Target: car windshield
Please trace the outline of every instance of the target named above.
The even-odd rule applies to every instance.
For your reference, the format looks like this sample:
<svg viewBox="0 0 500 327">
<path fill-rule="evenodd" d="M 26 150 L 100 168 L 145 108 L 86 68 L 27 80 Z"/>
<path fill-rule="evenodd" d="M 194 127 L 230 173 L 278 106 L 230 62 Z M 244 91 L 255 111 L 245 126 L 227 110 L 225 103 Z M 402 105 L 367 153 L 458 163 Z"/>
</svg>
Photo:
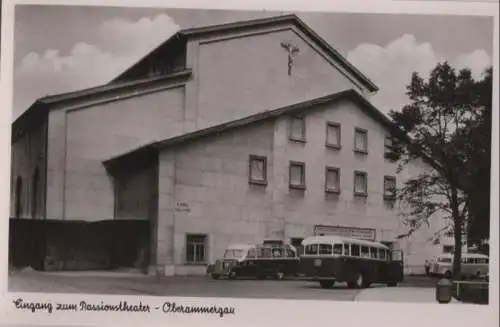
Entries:
<svg viewBox="0 0 500 327">
<path fill-rule="evenodd" d="M 440 262 L 447 263 L 451 263 L 452 261 L 452 259 L 450 258 L 439 258 L 438 261 Z"/>
<path fill-rule="evenodd" d="M 224 255 L 224 259 L 240 259 L 244 257 L 245 251 L 240 249 L 229 249 L 225 251 Z"/>
</svg>

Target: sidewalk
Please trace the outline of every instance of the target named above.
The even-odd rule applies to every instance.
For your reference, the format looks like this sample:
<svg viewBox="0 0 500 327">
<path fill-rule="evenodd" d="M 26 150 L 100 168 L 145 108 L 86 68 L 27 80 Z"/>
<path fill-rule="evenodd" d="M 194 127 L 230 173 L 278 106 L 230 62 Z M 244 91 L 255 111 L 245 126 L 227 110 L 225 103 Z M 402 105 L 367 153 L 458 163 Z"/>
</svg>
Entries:
<svg viewBox="0 0 500 327">
<path fill-rule="evenodd" d="M 435 298 L 435 288 L 407 287 L 374 287 L 362 291 L 356 296 L 355 301 L 366 302 L 383 302 L 416 303 L 438 303 Z M 454 299 L 449 304 L 462 304 L 462 303 Z"/>
</svg>

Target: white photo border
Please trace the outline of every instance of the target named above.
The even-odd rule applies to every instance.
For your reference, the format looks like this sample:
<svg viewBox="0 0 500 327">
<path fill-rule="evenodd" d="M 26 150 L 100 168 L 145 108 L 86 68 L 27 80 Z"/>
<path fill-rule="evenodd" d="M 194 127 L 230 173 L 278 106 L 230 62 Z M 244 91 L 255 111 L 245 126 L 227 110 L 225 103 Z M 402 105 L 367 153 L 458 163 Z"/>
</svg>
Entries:
<svg viewBox="0 0 500 327">
<path fill-rule="evenodd" d="M 499 123 L 499 92 L 493 92 L 493 115 L 491 181 L 491 214 L 491 218 L 490 259 L 490 302 L 489 306 L 465 305 L 450 305 L 402 303 L 383 303 L 277 300 L 253 300 L 237 298 L 191 298 L 88 295 L 33 293 L 7 293 L 8 241 L 8 223 L 10 200 L 10 128 L 12 116 L 12 102 L 14 19 L 15 4 L 104 6 L 109 7 L 146 7 L 250 10 L 287 11 L 309 11 L 425 14 L 436 15 L 473 15 L 494 17 L 494 45 L 493 50 L 494 90 L 499 90 L 498 68 L 499 64 L 499 25 L 498 2 L 432 1 L 376 1 L 272 0 L 205 1 L 199 0 L 109 0 L 104 4 L 102 0 L 51 1 L 47 0 L 18 1 L 2 0 L 1 54 L 0 117 L 0 139 L 3 158 L 0 162 L 0 209 L 1 216 L 6 218 L 0 221 L 0 260 L 5 268 L 0 273 L 0 323 L 10 325 L 79 326 L 151 325 L 184 326 L 309 326 L 323 321 L 326 325 L 339 324 L 353 326 L 421 326 L 425 325 L 476 326 L 498 326 L 498 234 L 499 162 L 498 157 Z M 43 312 L 31 312 L 16 310 L 13 301 L 21 297 L 26 301 L 69 303 L 84 301 L 97 304 L 101 301 L 112 303 L 123 301 L 147 304 L 153 307 L 161 307 L 166 302 L 175 302 L 179 304 L 202 304 L 235 307 L 236 315 L 216 316 L 165 314 L 160 309 L 148 314 L 141 313 L 61 312 L 50 314 Z"/>
</svg>

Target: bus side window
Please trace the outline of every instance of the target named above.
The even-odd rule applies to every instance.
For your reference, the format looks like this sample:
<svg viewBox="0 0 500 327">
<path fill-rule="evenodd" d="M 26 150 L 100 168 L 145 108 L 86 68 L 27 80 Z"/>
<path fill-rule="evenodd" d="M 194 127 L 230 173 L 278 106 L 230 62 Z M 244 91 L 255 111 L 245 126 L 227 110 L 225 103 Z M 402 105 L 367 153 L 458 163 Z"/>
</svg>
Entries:
<svg viewBox="0 0 500 327">
<path fill-rule="evenodd" d="M 476 263 L 476 260 L 473 258 L 468 258 L 467 261 L 468 264 L 472 264 Z"/>
<path fill-rule="evenodd" d="M 380 253 L 380 259 L 385 260 L 386 260 L 387 256 L 386 255 L 386 250 L 384 249 L 379 249 Z"/>
<path fill-rule="evenodd" d="M 351 244 L 351 256 L 358 257 L 360 256 L 360 246 L 356 244 Z"/>
<path fill-rule="evenodd" d="M 304 248 L 304 253 L 307 255 L 317 255 L 318 253 L 318 245 L 316 244 L 309 244 L 311 245 L 306 245 Z"/>
<path fill-rule="evenodd" d="M 350 244 L 343 244 L 343 254 L 346 256 L 350 256 L 349 245 Z"/>
<path fill-rule="evenodd" d="M 332 254 L 333 246 L 330 244 L 320 244 L 319 247 L 319 254 L 322 255 L 330 255 Z"/>
<path fill-rule="evenodd" d="M 341 244 L 334 244 L 333 249 L 333 254 L 338 255 L 342 255 L 343 247 L 343 245 Z"/>
<path fill-rule="evenodd" d="M 378 248 L 371 247 L 370 250 L 370 257 L 373 259 L 378 259 Z"/>
<path fill-rule="evenodd" d="M 368 258 L 370 257 L 369 248 L 366 246 L 361 246 L 361 256 L 364 258 Z"/>
</svg>

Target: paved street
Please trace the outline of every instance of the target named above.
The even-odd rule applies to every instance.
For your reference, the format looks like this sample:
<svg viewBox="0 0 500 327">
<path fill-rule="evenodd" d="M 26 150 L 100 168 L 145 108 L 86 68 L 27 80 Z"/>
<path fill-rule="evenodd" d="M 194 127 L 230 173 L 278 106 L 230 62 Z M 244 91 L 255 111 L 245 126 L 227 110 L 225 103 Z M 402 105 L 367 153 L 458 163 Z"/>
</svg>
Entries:
<svg viewBox="0 0 500 327">
<path fill-rule="evenodd" d="M 278 281 L 274 280 L 261 281 L 257 280 L 213 280 L 206 276 L 186 277 L 172 277 L 158 278 L 147 276 L 128 274 L 98 273 L 91 274 L 87 273 L 42 273 L 30 271 L 12 274 L 9 278 L 9 290 L 14 292 L 19 291 L 35 292 L 109 294 L 144 295 L 173 296 L 216 297 L 271 298 L 287 299 L 353 301 L 360 291 L 349 289 L 341 282 L 332 289 L 321 289 L 317 283 L 289 280 Z M 400 286 L 423 287 L 433 287 L 435 280 L 425 277 L 410 277 Z M 375 285 L 371 288 L 385 288 L 385 285 Z"/>
</svg>

